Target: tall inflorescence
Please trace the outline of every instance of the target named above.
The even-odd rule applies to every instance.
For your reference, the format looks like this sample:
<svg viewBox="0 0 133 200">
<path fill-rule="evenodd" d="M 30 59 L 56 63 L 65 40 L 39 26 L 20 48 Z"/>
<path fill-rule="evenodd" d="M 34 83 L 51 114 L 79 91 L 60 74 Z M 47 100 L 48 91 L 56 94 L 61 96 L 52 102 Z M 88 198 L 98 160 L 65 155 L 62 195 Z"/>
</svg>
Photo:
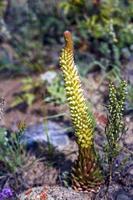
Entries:
<svg viewBox="0 0 133 200">
<path fill-rule="evenodd" d="M 71 116 L 72 121 L 75 129 L 75 133 L 77 137 L 78 142 L 81 146 L 86 148 L 92 145 L 93 139 L 93 123 L 91 117 L 88 116 L 88 110 L 85 99 L 83 95 L 83 92 L 81 88 L 81 84 L 80 80 L 76 66 L 74 62 L 73 43 L 71 33 L 67 30 L 64 34 L 64 36 L 66 44 L 64 48 L 62 50 L 60 58 L 60 63 L 64 76 L 65 86 L 67 98 L 69 104 Z"/>
<path fill-rule="evenodd" d="M 107 143 L 106 152 L 105 152 L 107 155 L 109 165 L 117 155 L 119 153 L 118 142 L 119 139 L 124 130 L 123 114 L 125 101 L 126 95 L 126 91 L 127 85 L 125 81 L 121 81 L 120 85 L 117 87 L 116 87 L 111 83 L 109 87 L 109 96 L 108 115 L 108 122 L 106 128 L 105 135 L 106 133 Z"/>
<path fill-rule="evenodd" d="M 115 136 L 112 138 L 114 141 L 115 142 L 117 138 L 123 129 L 124 128 L 123 119 L 124 103 L 125 105 L 126 91 L 127 85 L 125 81 L 122 81 L 119 87 L 117 88 L 111 83 L 109 87 L 109 106 L 108 110 L 109 110 L 110 123 L 108 128 L 110 133 L 112 132 L 112 136 Z"/>
<path fill-rule="evenodd" d="M 77 161 L 75 163 L 71 173 L 72 181 L 73 188 L 80 190 L 88 190 L 91 188 L 95 188 L 100 185 L 102 180 L 102 176 L 99 168 L 97 164 L 96 153 L 95 155 L 93 140 L 94 135 L 93 118 L 89 115 L 89 111 L 83 93 L 80 80 L 76 66 L 74 62 L 73 43 L 71 32 L 67 31 L 64 34 L 65 42 L 65 46 L 62 50 L 60 58 L 60 65 L 63 72 L 65 84 L 67 98 L 70 110 L 72 122 L 75 130 L 75 134 L 77 139 L 77 143 L 79 148 L 79 153 Z"/>
</svg>

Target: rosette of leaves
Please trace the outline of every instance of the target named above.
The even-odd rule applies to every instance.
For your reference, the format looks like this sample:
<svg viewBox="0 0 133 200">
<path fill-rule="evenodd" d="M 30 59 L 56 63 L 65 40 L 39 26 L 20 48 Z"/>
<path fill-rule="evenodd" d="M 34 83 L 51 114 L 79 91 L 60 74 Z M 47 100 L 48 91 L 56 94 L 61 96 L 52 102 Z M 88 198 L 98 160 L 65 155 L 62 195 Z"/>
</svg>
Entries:
<svg viewBox="0 0 133 200">
<path fill-rule="evenodd" d="M 90 188 L 97 188 L 101 183 L 103 179 L 102 176 L 100 169 L 98 165 L 97 158 L 96 154 L 94 150 L 94 145 L 93 141 L 94 133 L 94 129 L 93 118 L 92 118 L 87 106 L 86 101 L 84 97 L 79 76 L 78 73 L 77 68 L 74 62 L 73 43 L 72 37 L 70 32 L 67 30 L 64 34 L 65 42 L 65 46 L 62 50 L 60 57 L 60 65 L 63 72 L 66 92 L 66 95 L 70 110 L 72 120 L 75 131 L 76 139 L 79 149 L 79 153 L 77 161 L 76 161 L 72 170 L 72 182 L 73 188 L 80 190 L 90 190 Z"/>
</svg>

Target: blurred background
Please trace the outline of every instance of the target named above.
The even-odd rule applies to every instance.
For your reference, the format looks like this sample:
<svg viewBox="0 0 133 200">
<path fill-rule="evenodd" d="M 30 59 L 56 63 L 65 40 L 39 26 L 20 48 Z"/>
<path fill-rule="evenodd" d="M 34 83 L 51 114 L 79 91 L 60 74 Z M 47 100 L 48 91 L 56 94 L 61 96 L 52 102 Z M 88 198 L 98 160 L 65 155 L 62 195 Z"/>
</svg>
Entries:
<svg viewBox="0 0 133 200">
<path fill-rule="evenodd" d="M 0 0 L 0 195 L 2 195 L 3 189 L 7 186 L 15 192 L 16 196 L 21 192 L 34 186 L 42 186 L 59 185 L 69 187 L 71 182 L 70 177 L 71 168 L 74 162 L 77 157 L 78 149 L 71 123 L 68 106 L 66 100 L 64 84 L 61 70 L 59 64 L 59 60 L 60 52 L 64 45 L 63 33 L 67 30 L 72 32 L 74 42 L 75 56 L 75 62 L 78 68 L 82 83 L 84 94 L 94 115 L 96 123 L 94 143 L 99 152 L 102 152 L 106 143 L 105 132 L 105 128 L 107 124 L 107 117 L 108 93 L 109 83 L 113 82 L 116 86 L 120 83 L 121 79 L 125 79 L 128 83 L 126 100 L 124 115 L 125 128 L 122 133 L 122 140 L 120 141 L 123 145 L 120 157 L 116 161 L 116 167 L 121 170 L 125 162 L 129 159 L 128 168 L 118 176 L 114 176 L 122 184 L 118 186 L 120 195 L 123 190 L 127 191 L 126 196 L 115 199 L 131 199 L 129 193 L 133 194 L 132 187 L 132 182 L 133 170 L 132 165 L 133 139 L 132 135 L 133 131 L 133 0 Z M 111 186 L 109 198 L 115 193 L 115 187 Z M 57 195 L 61 194 L 59 189 L 56 193 Z M 106 161 L 104 167 L 107 169 Z M 11 198 L 15 200 L 15 196 Z"/>
<path fill-rule="evenodd" d="M 0 95 L 5 101 L 5 115 L 1 123 L 8 128 L 15 129 L 20 121 L 25 121 L 29 124 L 41 121 L 46 117 L 61 114 L 60 118 L 65 118 L 64 113 L 67 109 L 64 89 L 64 85 L 59 64 L 59 53 L 64 44 L 63 32 L 67 30 L 71 31 L 73 35 L 75 50 L 75 61 L 78 67 L 87 99 L 91 102 L 93 108 L 96 108 L 106 103 L 107 97 L 107 88 L 109 81 L 119 82 L 120 78 L 126 79 L 128 83 L 127 106 L 127 112 L 132 112 L 133 106 L 133 4 L 132 0 L 70 0 L 66 1 L 54 0 L 1 0 L 0 3 Z M 105 109 L 100 107 L 100 113 Z"/>
</svg>

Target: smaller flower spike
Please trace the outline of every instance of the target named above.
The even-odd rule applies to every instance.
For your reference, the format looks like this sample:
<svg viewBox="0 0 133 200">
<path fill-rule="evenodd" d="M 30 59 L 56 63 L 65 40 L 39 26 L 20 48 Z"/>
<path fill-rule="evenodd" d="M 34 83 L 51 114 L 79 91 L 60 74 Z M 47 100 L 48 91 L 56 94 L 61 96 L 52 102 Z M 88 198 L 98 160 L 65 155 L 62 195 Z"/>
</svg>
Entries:
<svg viewBox="0 0 133 200">
<path fill-rule="evenodd" d="M 78 144 L 85 148 L 87 148 L 92 145 L 93 141 L 93 132 L 94 128 L 93 127 L 93 121 L 91 117 L 89 117 L 88 112 L 88 108 L 81 88 L 81 84 L 80 80 L 76 66 L 74 62 L 73 45 L 72 35 L 69 31 L 65 31 L 64 34 L 65 42 L 65 46 L 62 50 L 60 58 L 60 63 L 64 76 L 65 84 L 67 99 L 69 104 L 72 121 L 75 129 L 75 133 L 77 137 L 77 140 Z"/>
<path fill-rule="evenodd" d="M 118 142 L 123 132 L 125 132 L 125 126 L 123 118 L 123 114 L 124 110 L 126 95 L 127 84 L 123 79 L 117 88 L 113 83 L 110 83 L 109 88 L 109 96 L 108 115 L 108 122 L 106 126 L 105 132 L 107 140 L 107 144 L 105 150 L 106 155 L 108 160 L 109 165 L 111 165 L 114 159 L 119 153 L 120 149 L 118 144 L 119 144 Z"/>
</svg>

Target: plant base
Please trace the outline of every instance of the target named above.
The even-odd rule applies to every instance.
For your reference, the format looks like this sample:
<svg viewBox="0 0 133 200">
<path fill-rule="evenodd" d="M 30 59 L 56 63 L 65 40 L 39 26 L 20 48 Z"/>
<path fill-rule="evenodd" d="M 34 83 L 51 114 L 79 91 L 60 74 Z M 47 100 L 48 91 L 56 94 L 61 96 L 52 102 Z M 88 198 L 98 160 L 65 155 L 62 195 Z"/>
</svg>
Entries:
<svg viewBox="0 0 133 200">
<path fill-rule="evenodd" d="M 87 149 L 89 148 L 81 148 L 80 146 L 79 151 L 79 153 L 78 158 L 75 163 L 73 168 L 72 169 L 72 175 L 71 173 L 72 179 L 72 186 L 75 190 L 82 191 L 86 191 L 97 190 L 99 187 L 103 182 L 103 177 L 99 167 L 98 167 L 96 159 L 96 156 L 94 152 L 93 148 Z"/>
</svg>

